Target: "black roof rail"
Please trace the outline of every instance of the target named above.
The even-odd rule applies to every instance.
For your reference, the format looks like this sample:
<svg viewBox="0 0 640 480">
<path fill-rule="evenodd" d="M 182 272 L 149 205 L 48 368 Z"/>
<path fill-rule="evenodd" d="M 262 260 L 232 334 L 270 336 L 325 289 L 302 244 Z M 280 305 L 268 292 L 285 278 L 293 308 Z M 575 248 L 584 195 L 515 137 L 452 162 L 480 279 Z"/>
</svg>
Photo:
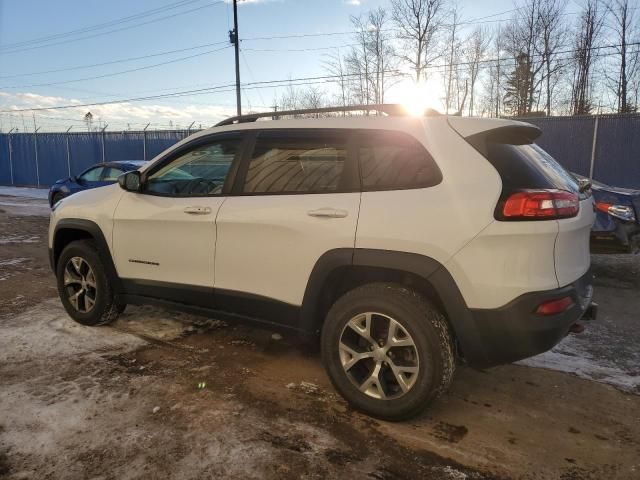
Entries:
<svg viewBox="0 0 640 480">
<path fill-rule="evenodd" d="M 400 116 L 407 115 L 406 109 L 401 104 L 369 104 L 367 105 L 356 105 L 327 107 L 308 109 L 303 109 L 280 111 L 264 112 L 230 117 L 216 124 L 215 127 L 231 125 L 235 123 L 245 123 L 254 122 L 260 118 L 266 118 L 270 117 L 274 119 L 283 116 L 302 115 L 306 115 L 324 113 L 349 112 L 354 111 L 375 111 L 384 113 L 391 116 Z M 424 115 L 440 115 L 435 110 L 427 109 Z"/>
</svg>

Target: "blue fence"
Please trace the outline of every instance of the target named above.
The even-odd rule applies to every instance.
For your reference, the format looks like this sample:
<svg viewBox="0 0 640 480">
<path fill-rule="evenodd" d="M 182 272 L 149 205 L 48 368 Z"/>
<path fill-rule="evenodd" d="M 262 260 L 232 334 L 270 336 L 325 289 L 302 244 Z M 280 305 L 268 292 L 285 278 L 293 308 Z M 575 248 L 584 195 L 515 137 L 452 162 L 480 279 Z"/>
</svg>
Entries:
<svg viewBox="0 0 640 480">
<path fill-rule="evenodd" d="M 607 184 L 622 187 L 640 189 L 640 114 L 627 114 L 625 115 L 613 115 L 574 117 L 543 117 L 522 119 L 539 126 L 544 134 L 536 141 L 569 170 L 588 177 L 592 171 L 593 178 Z"/>
<path fill-rule="evenodd" d="M 174 131 L 71 133 L 37 133 L 0 134 L 0 185 L 47 186 L 60 178 L 77 174 L 92 165 L 104 161 L 150 159 L 194 131 Z M 540 127 L 544 133 L 537 142 L 569 170 L 587 176 L 592 173 L 594 179 L 616 186 L 640 189 L 640 114 L 576 117 L 544 117 L 522 119 Z"/>
<path fill-rule="evenodd" d="M 179 130 L 179 131 L 113 132 L 37 133 L 0 134 L 0 185 L 35 186 L 48 186 L 58 179 L 77 174 L 94 164 L 106 161 L 150 159 L 170 146 L 183 139 L 194 131 Z"/>
</svg>

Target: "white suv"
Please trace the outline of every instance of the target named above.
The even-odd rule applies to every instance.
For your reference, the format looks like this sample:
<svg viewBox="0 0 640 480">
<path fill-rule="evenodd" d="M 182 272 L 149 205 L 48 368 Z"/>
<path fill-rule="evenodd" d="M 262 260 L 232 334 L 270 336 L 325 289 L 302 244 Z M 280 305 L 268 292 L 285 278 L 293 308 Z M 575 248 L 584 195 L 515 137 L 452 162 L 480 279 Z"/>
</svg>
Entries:
<svg viewBox="0 0 640 480">
<path fill-rule="evenodd" d="M 336 389 L 356 407 L 375 416 L 395 420 L 415 415 L 449 386 L 458 359 L 478 368 L 511 362 L 546 351 L 559 342 L 591 306 L 589 233 L 594 217 L 590 192 L 533 142 L 540 133 L 535 126 L 515 121 L 436 116 L 418 117 L 383 115 L 261 121 L 255 115 L 232 119 L 181 141 L 141 168 L 120 177 L 119 184 L 82 192 L 59 202 L 52 211 L 49 236 L 50 256 L 62 302 L 72 319 L 86 325 L 100 325 L 114 320 L 127 304 L 157 304 L 221 318 L 244 320 L 287 329 L 320 341 L 324 365 Z"/>
</svg>

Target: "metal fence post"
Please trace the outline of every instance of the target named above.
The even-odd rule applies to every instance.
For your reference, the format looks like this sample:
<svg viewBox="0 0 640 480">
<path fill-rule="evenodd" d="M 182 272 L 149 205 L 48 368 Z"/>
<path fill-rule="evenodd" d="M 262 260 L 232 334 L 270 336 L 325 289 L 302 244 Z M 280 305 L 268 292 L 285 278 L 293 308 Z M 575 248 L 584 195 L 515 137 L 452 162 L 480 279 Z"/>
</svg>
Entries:
<svg viewBox="0 0 640 480">
<path fill-rule="evenodd" d="M 15 128 L 12 128 L 8 133 L 8 143 L 9 157 L 10 175 L 11 181 L 11 185 L 15 185 L 14 178 L 13 170 L 12 153 L 13 148 L 12 147 L 12 133 Z"/>
<path fill-rule="evenodd" d="M 105 125 L 101 131 L 102 147 L 102 163 L 105 163 L 105 131 L 108 126 L 108 124 L 105 124 Z"/>
<path fill-rule="evenodd" d="M 69 137 L 69 133 L 72 128 L 72 126 L 70 126 L 66 131 L 65 133 L 66 147 L 67 158 L 68 176 L 71 177 L 70 158 L 70 150 Z"/>
<path fill-rule="evenodd" d="M 592 147 L 590 163 L 590 167 L 589 176 L 590 180 L 593 180 L 594 168 L 597 143 L 598 126 L 599 122 L 599 116 L 595 115 L 594 133 L 593 131 Z"/>
<path fill-rule="evenodd" d="M 193 121 L 189 126 L 187 130 L 187 136 L 191 135 L 190 134 L 191 129 L 195 123 L 195 121 Z"/>
<path fill-rule="evenodd" d="M 147 153 L 146 134 L 147 129 L 150 125 L 150 123 L 149 123 L 144 127 L 143 132 L 143 160 L 146 161 L 147 159 Z"/>
<path fill-rule="evenodd" d="M 34 144 L 35 154 L 36 170 L 36 174 L 37 186 L 40 187 L 39 163 L 38 160 L 38 151 L 37 134 L 40 128 L 39 126 L 38 128 L 34 129 Z"/>
</svg>

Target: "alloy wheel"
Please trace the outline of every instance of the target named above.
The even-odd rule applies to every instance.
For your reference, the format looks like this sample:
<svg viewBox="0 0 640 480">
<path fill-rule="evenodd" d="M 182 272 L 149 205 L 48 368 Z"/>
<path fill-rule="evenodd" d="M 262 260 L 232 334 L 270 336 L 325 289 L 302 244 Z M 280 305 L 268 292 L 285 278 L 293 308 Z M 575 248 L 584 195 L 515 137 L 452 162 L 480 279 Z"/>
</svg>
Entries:
<svg viewBox="0 0 640 480">
<path fill-rule="evenodd" d="M 415 384 L 419 371 L 419 356 L 414 340 L 408 332 L 398 321 L 387 315 L 374 312 L 365 312 L 352 317 L 344 327 L 339 340 L 339 350 L 340 360 L 345 373 L 351 381 L 360 391 L 373 398 L 386 400 L 398 398 L 405 395 Z"/>
<path fill-rule="evenodd" d="M 70 259 L 65 266 L 63 281 L 64 288 L 69 302 L 76 311 L 83 313 L 87 313 L 91 311 L 95 304 L 97 296 L 97 287 L 94 273 L 87 261 L 80 257 L 76 256 Z"/>
</svg>

